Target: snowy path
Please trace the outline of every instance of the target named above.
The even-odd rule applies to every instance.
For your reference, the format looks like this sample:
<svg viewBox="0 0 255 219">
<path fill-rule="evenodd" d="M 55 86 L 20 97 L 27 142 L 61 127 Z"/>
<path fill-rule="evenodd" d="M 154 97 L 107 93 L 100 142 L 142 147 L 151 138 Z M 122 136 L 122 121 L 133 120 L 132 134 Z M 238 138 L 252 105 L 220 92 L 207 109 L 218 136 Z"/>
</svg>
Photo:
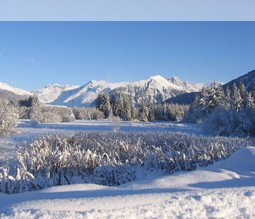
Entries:
<svg viewBox="0 0 255 219">
<path fill-rule="evenodd" d="M 40 191 L 14 195 L 0 195 L 0 217 L 3 218 L 255 218 L 255 147 L 243 148 L 236 152 L 228 159 L 205 168 L 201 168 L 196 171 L 188 172 L 180 172 L 167 176 L 155 176 L 151 175 L 146 178 L 114 188 L 110 187 L 88 184 L 79 184 L 75 185 L 54 187 Z"/>
</svg>

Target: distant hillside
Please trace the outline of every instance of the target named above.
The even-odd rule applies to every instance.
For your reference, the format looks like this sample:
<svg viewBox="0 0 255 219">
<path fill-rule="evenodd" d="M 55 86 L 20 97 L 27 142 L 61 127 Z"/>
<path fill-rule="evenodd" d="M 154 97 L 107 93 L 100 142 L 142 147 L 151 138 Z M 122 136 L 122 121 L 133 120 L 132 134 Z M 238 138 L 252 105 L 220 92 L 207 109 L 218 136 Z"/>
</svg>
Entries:
<svg viewBox="0 0 255 219">
<path fill-rule="evenodd" d="M 233 87 L 234 82 L 237 86 L 241 81 L 243 82 L 245 86 L 248 91 L 251 91 L 253 85 L 254 87 L 255 85 L 255 70 L 253 70 L 249 72 L 248 73 L 233 80 L 223 85 L 224 90 L 228 85 L 229 88 Z"/>
<path fill-rule="evenodd" d="M 248 73 L 237 78 L 232 80 L 229 82 L 221 86 L 225 89 L 228 88 L 226 87 L 232 88 L 234 83 L 237 85 L 242 81 L 248 91 L 251 91 L 252 87 L 255 89 L 255 70 L 253 70 L 249 72 Z M 195 99 L 197 93 L 198 95 L 198 92 L 190 92 L 192 93 L 187 93 L 171 98 L 168 99 L 164 102 L 168 103 L 187 104 L 191 104 Z"/>
<path fill-rule="evenodd" d="M 164 101 L 165 103 L 174 104 L 181 104 L 188 105 L 192 103 L 195 99 L 195 98 L 198 93 L 199 92 L 190 92 L 192 93 L 187 93 L 171 98 L 168 99 Z"/>
<path fill-rule="evenodd" d="M 29 97 L 26 95 L 19 95 L 10 91 L 5 90 L 1 90 L 0 88 L 0 97 L 5 99 L 9 101 L 8 102 L 15 105 L 19 105 L 19 101 L 27 99 Z"/>
</svg>

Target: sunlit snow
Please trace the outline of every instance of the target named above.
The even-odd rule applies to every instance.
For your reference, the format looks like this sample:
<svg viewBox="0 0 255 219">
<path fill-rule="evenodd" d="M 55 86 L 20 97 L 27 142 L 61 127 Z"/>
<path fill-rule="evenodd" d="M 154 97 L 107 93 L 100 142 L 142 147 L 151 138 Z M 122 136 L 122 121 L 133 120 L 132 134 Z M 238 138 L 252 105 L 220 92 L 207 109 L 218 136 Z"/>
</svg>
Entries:
<svg viewBox="0 0 255 219">
<path fill-rule="evenodd" d="M 217 162 L 213 165 L 204 168 L 200 167 L 196 171 L 186 172 L 177 172 L 171 175 L 165 175 L 160 172 L 153 172 L 149 173 L 145 176 L 141 174 L 137 176 L 137 181 L 125 184 L 118 187 L 112 187 L 89 184 L 80 184 L 54 187 L 38 191 L 12 195 L 0 194 L 0 218 L 255 218 L 255 147 L 248 147 L 236 151 L 232 156 L 225 160 Z M 201 133 L 200 129 L 194 125 L 175 123 L 156 123 L 112 122 L 104 121 L 100 122 L 90 121 L 82 121 L 74 123 L 58 124 L 40 124 L 36 127 L 32 127 L 28 120 L 21 120 L 17 128 L 17 133 L 10 138 L 1 140 L 2 159 L 5 156 L 11 156 L 15 149 L 15 142 L 20 143 L 25 139 L 29 141 L 37 136 L 49 133 L 56 132 L 89 131 L 87 130 L 102 131 L 113 131 L 117 126 L 120 131 L 178 131 L 199 134 Z"/>
</svg>

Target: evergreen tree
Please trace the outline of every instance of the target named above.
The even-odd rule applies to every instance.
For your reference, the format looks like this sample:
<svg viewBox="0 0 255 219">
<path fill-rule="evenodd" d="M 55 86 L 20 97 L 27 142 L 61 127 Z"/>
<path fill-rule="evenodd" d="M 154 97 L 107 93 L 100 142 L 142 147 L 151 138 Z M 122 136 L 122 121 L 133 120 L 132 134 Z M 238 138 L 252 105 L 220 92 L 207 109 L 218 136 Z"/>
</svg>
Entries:
<svg viewBox="0 0 255 219">
<path fill-rule="evenodd" d="M 143 121 L 148 121 L 149 117 L 149 107 L 147 105 L 143 104 L 141 104 L 140 107 L 139 111 L 140 115 L 140 120 Z"/>
<path fill-rule="evenodd" d="M 255 100 L 255 81 L 254 81 L 251 86 L 250 89 L 251 94 L 252 98 L 254 98 Z"/>
<path fill-rule="evenodd" d="M 152 103 L 150 103 L 152 102 L 148 103 L 147 107 L 148 105 L 148 121 L 155 121 L 155 113 L 154 108 Z"/>
<path fill-rule="evenodd" d="M 164 102 L 163 107 L 162 120 L 166 121 L 168 117 L 168 108 L 166 102 L 165 104 Z"/>
<path fill-rule="evenodd" d="M 105 93 L 102 93 L 98 95 L 97 102 L 97 107 L 100 111 L 104 113 L 104 118 L 109 118 L 112 114 L 112 109 L 110 103 L 110 99 L 109 94 Z"/>
<path fill-rule="evenodd" d="M 233 87 L 232 96 L 232 102 L 231 100 L 232 104 L 231 102 L 232 109 L 233 109 L 237 112 L 239 112 L 241 109 L 243 100 L 242 99 L 239 88 L 237 87 L 235 83 L 234 83 Z"/>
<path fill-rule="evenodd" d="M 19 106 L 22 107 L 32 107 L 32 103 L 33 99 L 31 95 L 29 98 L 22 100 L 19 101 Z"/>
<path fill-rule="evenodd" d="M 239 89 L 242 100 L 242 107 L 244 108 L 248 107 L 249 103 L 248 97 L 249 95 L 243 82 L 241 81 L 239 84 Z"/>
<path fill-rule="evenodd" d="M 122 115 L 122 119 L 126 120 L 127 121 L 131 120 L 131 105 L 130 100 L 128 95 L 123 95 L 123 104 Z"/>
<path fill-rule="evenodd" d="M 245 103 L 246 107 L 247 107 L 251 109 L 255 109 L 255 104 L 254 99 L 251 94 L 251 92 L 248 93 L 247 102 Z"/>
<path fill-rule="evenodd" d="M 206 115 L 207 111 L 207 103 L 208 97 L 207 99 L 208 95 L 208 90 L 207 92 L 206 88 L 202 88 L 202 89 L 198 96 L 197 101 L 199 102 L 195 103 L 195 109 L 196 109 L 201 113 L 201 117 L 202 116 Z"/>
<path fill-rule="evenodd" d="M 231 92 L 228 86 L 227 86 L 225 94 L 225 100 L 223 105 L 223 109 L 228 110 L 230 110 L 231 106 Z"/>
<path fill-rule="evenodd" d="M 39 99 L 37 95 L 34 94 L 32 97 L 31 104 L 30 118 L 33 124 L 33 125 L 37 125 L 38 122 L 42 121 L 42 104 Z"/>
<path fill-rule="evenodd" d="M 224 92 L 221 86 L 220 86 L 214 82 L 210 87 L 208 90 L 207 94 L 206 103 L 206 114 L 211 113 L 216 107 L 220 107 L 224 105 L 225 99 L 224 101 L 225 97 Z"/>
<path fill-rule="evenodd" d="M 115 99 L 115 103 L 113 103 L 113 107 L 114 115 L 116 116 L 120 116 L 118 117 L 122 118 L 124 114 L 124 105 L 123 98 L 122 94 L 117 94 L 116 98 Z"/>
<path fill-rule="evenodd" d="M 135 110 L 134 101 L 132 93 L 129 94 L 130 109 L 130 117 L 132 121 L 135 117 Z"/>
</svg>

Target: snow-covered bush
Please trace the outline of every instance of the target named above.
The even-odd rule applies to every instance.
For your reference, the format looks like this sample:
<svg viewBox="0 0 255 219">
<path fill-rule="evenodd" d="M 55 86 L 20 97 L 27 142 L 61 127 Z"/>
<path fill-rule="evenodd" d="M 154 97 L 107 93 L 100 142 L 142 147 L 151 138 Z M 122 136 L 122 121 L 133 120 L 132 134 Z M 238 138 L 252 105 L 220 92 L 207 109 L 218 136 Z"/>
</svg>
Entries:
<svg viewBox="0 0 255 219">
<path fill-rule="evenodd" d="M 75 121 L 75 117 L 71 108 L 65 107 L 49 107 L 48 110 L 49 110 L 53 113 L 60 116 L 61 118 L 61 122 L 73 122 Z"/>
<path fill-rule="evenodd" d="M 18 110 L 12 105 L 8 103 L 8 101 L 2 98 L 0 98 L 0 136 L 5 136 L 11 133 L 17 122 L 18 116 Z"/>
<path fill-rule="evenodd" d="M 75 121 L 75 118 L 71 109 L 66 107 L 44 106 L 43 106 L 38 109 L 32 112 L 30 117 L 32 122 L 37 123 L 54 123 L 67 122 L 71 122 Z"/>
<path fill-rule="evenodd" d="M 0 191 L 7 193 L 15 193 L 35 190 L 52 186 L 76 183 L 76 182 L 93 183 L 114 186 L 135 180 L 138 173 L 149 171 L 154 171 L 161 170 L 167 173 L 172 173 L 179 170 L 195 170 L 197 165 L 205 166 L 221 159 L 224 159 L 230 155 L 237 149 L 244 146 L 255 145 L 254 139 L 246 139 L 215 137 L 200 137 L 186 134 L 176 133 L 166 133 L 162 132 L 156 133 L 124 133 L 120 132 L 116 133 L 112 132 L 104 133 L 87 133 L 82 133 L 63 135 L 53 135 L 44 137 L 34 141 L 31 145 L 26 145 L 17 152 L 15 161 L 7 163 L 0 168 Z"/>
<path fill-rule="evenodd" d="M 225 111 L 227 110 L 216 110 L 212 113 L 203 121 L 202 126 L 205 132 L 210 135 L 229 136 L 239 136 L 237 137 L 254 136 L 255 134 L 255 110 L 250 109 L 246 109 L 238 112 L 233 110 Z"/>
<path fill-rule="evenodd" d="M 32 124 L 36 125 L 38 123 L 54 123 L 67 122 L 71 122 L 75 121 L 75 118 L 72 109 L 68 108 L 69 107 L 55 106 L 47 106 L 40 102 L 39 98 L 35 95 L 31 98 L 31 107 L 29 108 L 30 114 L 29 112 L 29 117 L 31 120 Z"/>
<path fill-rule="evenodd" d="M 73 113 L 75 117 L 75 119 L 80 120 L 99 120 L 104 118 L 104 114 L 99 110 L 96 108 L 81 108 L 83 107 L 79 108 L 76 107 L 72 109 Z"/>
</svg>

